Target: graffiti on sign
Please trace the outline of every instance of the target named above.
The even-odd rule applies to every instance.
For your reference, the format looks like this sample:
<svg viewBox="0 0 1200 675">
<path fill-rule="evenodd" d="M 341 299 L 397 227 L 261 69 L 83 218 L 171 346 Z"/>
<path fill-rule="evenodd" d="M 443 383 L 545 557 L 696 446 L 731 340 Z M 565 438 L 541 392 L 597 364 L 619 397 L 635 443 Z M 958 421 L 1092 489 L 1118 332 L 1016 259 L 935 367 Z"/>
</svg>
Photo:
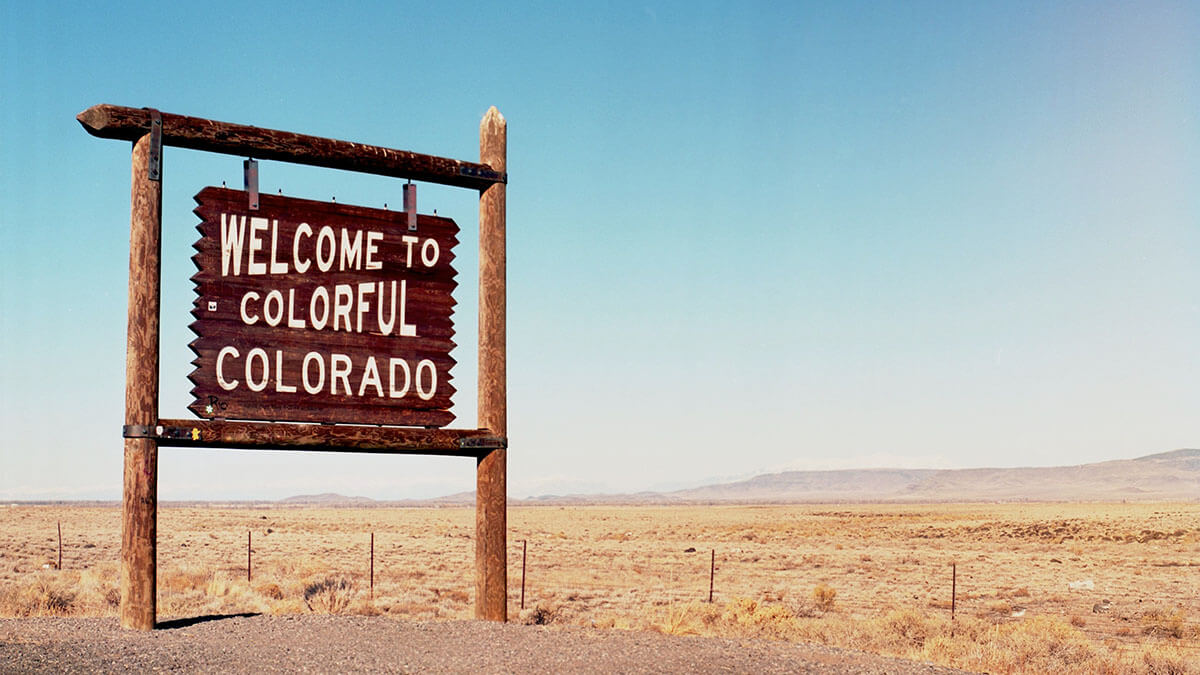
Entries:
<svg viewBox="0 0 1200 675">
<path fill-rule="evenodd" d="M 454 255 L 458 226 L 450 219 L 420 214 L 414 231 L 400 212 L 262 194 L 258 210 L 249 210 L 247 192 L 208 187 L 196 196 L 200 236 L 193 259 L 199 271 L 193 278 L 197 295 L 191 328 L 199 335 L 190 345 L 195 352 L 191 411 L 204 418 L 431 426 L 443 426 L 451 422 L 453 323 Z"/>
</svg>

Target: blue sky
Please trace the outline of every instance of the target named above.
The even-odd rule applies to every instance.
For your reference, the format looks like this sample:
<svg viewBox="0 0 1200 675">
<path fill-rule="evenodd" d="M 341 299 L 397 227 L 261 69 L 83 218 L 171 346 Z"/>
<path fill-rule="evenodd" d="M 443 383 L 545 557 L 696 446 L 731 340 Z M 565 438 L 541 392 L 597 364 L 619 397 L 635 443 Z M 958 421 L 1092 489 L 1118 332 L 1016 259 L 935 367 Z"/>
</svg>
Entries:
<svg viewBox="0 0 1200 675">
<path fill-rule="evenodd" d="M 510 493 L 657 489 L 781 469 L 874 466 L 961 467 L 1074 464 L 1200 446 L 1200 49 L 1200 11 L 1194 3 L 668 3 L 460 5 L 453 3 L 286 3 L 125 4 L 98 11 L 7 1 L 0 5 L 0 359 L 0 499 L 116 497 L 120 494 L 129 195 L 129 144 L 89 137 L 73 119 L 80 110 L 104 102 L 345 139 L 464 159 L 478 158 L 478 120 L 494 104 L 508 119 Z M 471 460 L 163 449 L 159 460 L 161 498 L 271 498 L 326 490 L 385 498 L 434 496 L 474 488 Z M 240 158 L 168 148 L 165 154 L 161 414 L 187 417 L 194 194 L 206 185 L 240 184 Z M 421 184 L 419 204 L 460 224 L 456 425 L 474 425 L 477 198 L 474 192 Z M 401 203 L 401 181 L 262 161 L 262 190 L 371 206 Z"/>
</svg>

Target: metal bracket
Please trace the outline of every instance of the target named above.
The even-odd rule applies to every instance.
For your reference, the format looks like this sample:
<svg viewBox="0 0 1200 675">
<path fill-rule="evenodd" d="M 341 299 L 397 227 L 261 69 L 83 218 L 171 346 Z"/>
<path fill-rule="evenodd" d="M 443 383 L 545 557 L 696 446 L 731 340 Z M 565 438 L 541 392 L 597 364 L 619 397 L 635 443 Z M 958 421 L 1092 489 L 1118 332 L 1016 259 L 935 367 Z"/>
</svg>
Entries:
<svg viewBox="0 0 1200 675">
<path fill-rule="evenodd" d="M 503 449 L 508 447 L 507 438 L 502 436 L 489 436 L 487 437 L 466 437 L 459 439 L 458 444 L 461 449 Z"/>
<path fill-rule="evenodd" d="M 250 211 L 259 210 L 259 195 L 258 164 L 256 160 L 251 158 L 244 160 L 243 165 L 244 188 L 248 195 L 248 207 Z"/>
<path fill-rule="evenodd" d="M 146 438 L 160 440 L 166 439 L 175 440 L 190 440 L 197 441 L 201 440 L 201 433 L 199 429 L 194 427 L 170 427 L 162 425 L 123 425 L 123 438 Z"/>
<path fill-rule="evenodd" d="M 403 204 L 404 210 L 407 216 L 407 227 L 408 231 L 413 232 L 417 231 L 417 200 L 416 185 L 410 181 L 403 186 Z"/>
<path fill-rule="evenodd" d="M 459 175 L 486 179 L 494 181 L 501 184 L 507 184 L 507 172 L 500 172 L 467 166 L 460 166 L 458 171 Z"/>
<path fill-rule="evenodd" d="M 156 109 L 149 109 L 151 120 L 147 173 L 147 179 L 154 181 L 161 181 L 162 173 L 162 124 L 161 113 Z"/>
</svg>

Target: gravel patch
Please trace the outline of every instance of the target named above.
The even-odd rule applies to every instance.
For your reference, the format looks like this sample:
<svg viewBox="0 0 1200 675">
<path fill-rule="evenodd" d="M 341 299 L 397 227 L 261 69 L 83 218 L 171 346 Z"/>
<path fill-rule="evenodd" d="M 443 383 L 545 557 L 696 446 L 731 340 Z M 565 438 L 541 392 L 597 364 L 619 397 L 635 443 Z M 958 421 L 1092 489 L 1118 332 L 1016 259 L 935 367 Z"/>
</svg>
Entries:
<svg viewBox="0 0 1200 675">
<path fill-rule="evenodd" d="M 41 618 L 0 620 L 0 673 L 215 672 L 228 673 L 313 672 L 432 673 L 715 673 L 814 673 L 931 675 L 964 671 L 816 645 L 768 641 L 669 636 L 646 632 L 518 625 L 478 621 L 412 622 L 383 617 L 245 615 L 168 621 L 152 632 L 123 631 L 115 618 Z"/>
</svg>

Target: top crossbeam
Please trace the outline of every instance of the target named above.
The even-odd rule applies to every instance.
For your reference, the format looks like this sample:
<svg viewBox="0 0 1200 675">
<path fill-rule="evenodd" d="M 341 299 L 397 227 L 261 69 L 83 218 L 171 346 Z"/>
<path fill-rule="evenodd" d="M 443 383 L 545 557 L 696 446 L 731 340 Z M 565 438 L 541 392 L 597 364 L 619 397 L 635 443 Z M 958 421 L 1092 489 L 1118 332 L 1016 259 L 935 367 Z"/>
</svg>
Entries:
<svg viewBox="0 0 1200 675">
<path fill-rule="evenodd" d="M 507 172 L 493 170 L 488 164 L 463 161 L 376 146 L 161 112 L 163 145 L 261 159 L 282 161 L 483 190 L 494 184 L 507 182 Z M 150 132 L 153 110 L 98 104 L 78 114 L 77 119 L 88 133 L 96 137 L 134 141 Z"/>
</svg>

